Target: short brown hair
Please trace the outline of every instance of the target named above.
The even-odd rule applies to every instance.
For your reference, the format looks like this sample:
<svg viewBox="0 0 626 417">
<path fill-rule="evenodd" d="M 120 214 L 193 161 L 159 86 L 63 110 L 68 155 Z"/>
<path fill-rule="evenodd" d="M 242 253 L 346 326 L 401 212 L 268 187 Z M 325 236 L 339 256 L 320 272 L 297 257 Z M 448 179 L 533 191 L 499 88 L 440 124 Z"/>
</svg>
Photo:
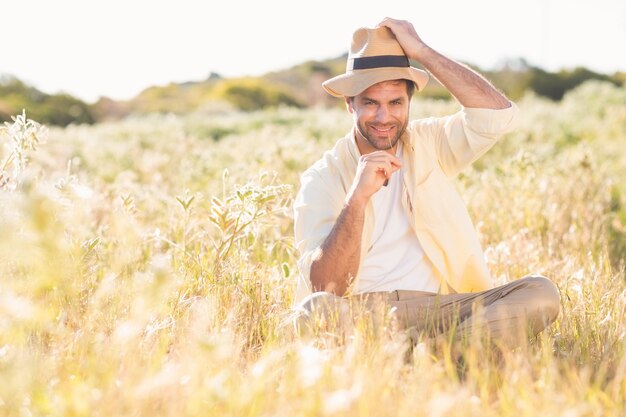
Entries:
<svg viewBox="0 0 626 417">
<path fill-rule="evenodd" d="M 406 81 L 407 89 L 407 93 L 410 101 L 411 98 L 414 93 L 415 89 L 415 84 L 413 81 L 409 80 L 404 80 Z"/>
</svg>

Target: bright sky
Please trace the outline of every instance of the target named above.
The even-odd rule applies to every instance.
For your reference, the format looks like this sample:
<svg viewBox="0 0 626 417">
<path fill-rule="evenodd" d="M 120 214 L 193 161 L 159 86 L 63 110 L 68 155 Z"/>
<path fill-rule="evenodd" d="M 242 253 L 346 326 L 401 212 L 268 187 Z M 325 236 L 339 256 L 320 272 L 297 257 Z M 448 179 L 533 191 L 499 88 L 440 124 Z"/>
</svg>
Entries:
<svg viewBox="0 0 626 417">
<path fill-rule="evenodd" d="M 412 21 L 424 41 L 445 55 L 486 68 L 492 68 L 507 58 L 523 57 L 533 64 L 548 70 L 583 66 L 598 72 L 626 71 L 626 0 L 430 0 L 312 0 L 304 2 L 283 0 L 178 0 L 174 1 L 122 0 L 0 0 L 3 15 L 0 21 L 0 38 L 3 44 L 0 53 L 0 73 L 11 74 L 48 93 L 63 91 L 93 103 L 101 95 L 123 100 L 132 97 L 148 86 L 205 79 L 212 70 L 226 77 L 262 74 L 269 71 L 283 69 L 310 59 L 333 58 L 347 51 L 353 30 L 361 26 L 373 26 L 386 16 Z"/>
</svg>

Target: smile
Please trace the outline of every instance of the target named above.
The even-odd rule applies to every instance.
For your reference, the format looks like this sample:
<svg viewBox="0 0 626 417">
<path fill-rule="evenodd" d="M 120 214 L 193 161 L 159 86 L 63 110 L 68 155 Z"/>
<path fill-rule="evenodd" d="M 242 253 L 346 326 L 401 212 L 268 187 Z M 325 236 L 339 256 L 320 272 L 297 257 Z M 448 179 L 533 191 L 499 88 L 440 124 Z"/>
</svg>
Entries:
<svg viewBox="0 0 626 417">
<path fill-rule="evenodd" d="M 372 130 L 373 130 L 382 134 L 387 134 L 391 132 L 393 130 L 394 126 L 392 126 L 385 128 L 380 128 L 372 126 L 371 125 Z"/>
</svg>

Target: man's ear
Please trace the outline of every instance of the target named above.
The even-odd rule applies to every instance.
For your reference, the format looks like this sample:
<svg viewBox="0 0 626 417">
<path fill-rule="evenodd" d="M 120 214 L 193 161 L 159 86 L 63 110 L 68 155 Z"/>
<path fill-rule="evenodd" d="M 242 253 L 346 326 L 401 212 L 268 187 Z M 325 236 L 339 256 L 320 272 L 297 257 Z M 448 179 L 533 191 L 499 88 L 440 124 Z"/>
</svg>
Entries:
<svg viewBox="0 0 626 417">
<path fill-rule="evenodd" d="M 345 97 L 345 101 L 346 107 L 349 113 L 354 113 L 353 103 L 354 99 L 350 97 Z"/>
</svg>

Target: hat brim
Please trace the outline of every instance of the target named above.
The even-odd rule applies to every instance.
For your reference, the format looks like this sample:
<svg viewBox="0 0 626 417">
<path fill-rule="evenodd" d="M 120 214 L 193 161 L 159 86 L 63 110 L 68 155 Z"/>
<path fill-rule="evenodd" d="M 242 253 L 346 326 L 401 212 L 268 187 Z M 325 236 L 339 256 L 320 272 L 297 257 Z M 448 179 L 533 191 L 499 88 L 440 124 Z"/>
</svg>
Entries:
<svg viewBox="0 0 626 417">
<path fill-rule="evenodd" d="M 424 89 L 429 79 L 428 73 L 422 70 L 412 67 L 403 67 L 399 68 L 393 67 L 384 67 L 359 70 L 355 70 L 332 78 L 322 83 L 323 88 L 330 94 L 336 97 L 353 97 L 359 94 L 371 86 L 379 82 L 398 79 L 406 79 L 414 82 L 419 92 Z"/>
</svg>

